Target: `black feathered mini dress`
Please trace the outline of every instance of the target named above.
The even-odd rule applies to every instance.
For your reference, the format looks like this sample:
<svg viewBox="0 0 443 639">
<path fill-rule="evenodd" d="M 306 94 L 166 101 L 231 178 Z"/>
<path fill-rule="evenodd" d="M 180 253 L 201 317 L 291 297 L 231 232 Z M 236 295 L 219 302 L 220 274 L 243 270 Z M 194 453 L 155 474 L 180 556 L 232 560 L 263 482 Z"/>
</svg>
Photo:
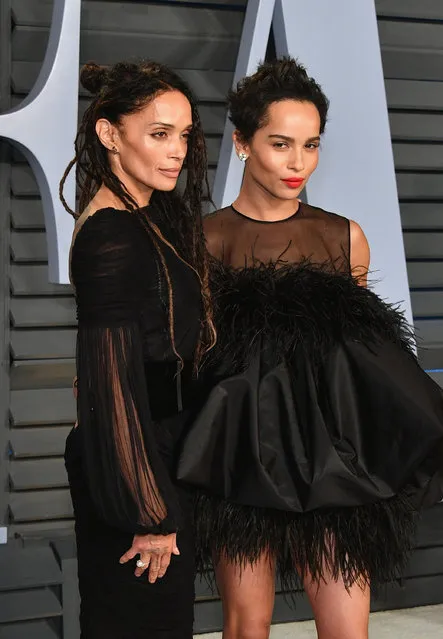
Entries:
<svg viewBox="0 0 443 639">
<path fill-rule="evenodd" d="M 211 279 L 218 343 L 206 366 L 205 381 L 212 390 L 186 438 L 180 459 L 179 478 L 200 489 L 196 517 L 200 562 L 224 556 L 244 566 L 267 551 L 276 558 L 283 583 L 292 588 L 298 576 L 310 573 L 316 581 L 329 574 L 342 577 L 347 587 L 362 577 L 374 585 L 397 578 L 413 545 L 417 514 L 422 508 L 440 501 L 443 495 L 443 392 L 419 366 L 414 353 L 412 334 L 402 314 L 353 278 L 350 266 L 350 223 L 346 218 L 303 203 L 292 217 L 276 222 L 261 222 L 242 215 L 230 206 L 207 217 L 205 224 L 209 248 L 214 256 Z"/>
</svg>

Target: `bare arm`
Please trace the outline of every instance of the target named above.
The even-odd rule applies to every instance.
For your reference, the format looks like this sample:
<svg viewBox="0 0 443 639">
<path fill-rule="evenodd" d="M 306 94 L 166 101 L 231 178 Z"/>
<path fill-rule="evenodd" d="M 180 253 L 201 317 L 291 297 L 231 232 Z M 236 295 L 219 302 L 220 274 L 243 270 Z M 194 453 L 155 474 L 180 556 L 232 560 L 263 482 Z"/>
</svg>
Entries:
<svg viewBox="0 0 443 639">
<path fill-rule="evenodd" d="M 367 239 L 359 224 L 353 221 L 350 221 L 350 262 L 352 275 L 357 280 L 359 285 L 363 286 L 367 286 L 367 274 L 369 269 L 370 259 L 370 251 Z"/>
</svg>

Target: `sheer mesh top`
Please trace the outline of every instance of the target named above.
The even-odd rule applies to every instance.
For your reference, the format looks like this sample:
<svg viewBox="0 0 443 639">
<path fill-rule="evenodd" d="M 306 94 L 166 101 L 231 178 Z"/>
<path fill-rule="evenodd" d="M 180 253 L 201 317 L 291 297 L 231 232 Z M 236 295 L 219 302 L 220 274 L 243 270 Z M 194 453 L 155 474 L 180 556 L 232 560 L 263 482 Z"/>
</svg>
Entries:
<svg viewBox="0 0 443 639">
<path fill-rule="evenodd" d="M 76 294 L 78 319 L 77 360 L 78 388 L 78 415 L 82 444 L 82 454 L 91 495 L 99 512 L 109 524 L 131 532 L 169 532 L 177 529 L 180 515 L 176 493 L 158 450 L 151 409 L 152 391 L 147 379 L 146 368 L 151 361 L 163 366 L 177 362 L 170 336 L 168 310 L 168 286 L 158 249 L 160 247 L 172 283 L 174 310 L 173 326 L 176 350 L 184 360 L 192 360 L 200 331 L 200 286 L 196 274 L 175 255 L 173 250 L 155 239 L 144 223 L 144 215 L 152 215 L 148 209 L 132 213 L 114 209 L 101 209 L 88 218 L 78 232 L 72 248 L 71 271 Z M 162 229 L 162 220 L 154 219 L 161 232 L 171 238 L 171 229 Z"/>
<path fill-rule="evenodd" d="M 335 270 L 350 273 L 350 239 L 349 220 L 343 217 L 301 202 L 297 212 L 284 220 L 271 222 L 255 220 L 239 212 L 232 206 L 220 210 L 206 217 L 204 224 L 209 252 L 225 265 L 240 268 L 271 263 L 283 266 L 308 260 L 315 264 L 329 266 Z"/>
</svg>

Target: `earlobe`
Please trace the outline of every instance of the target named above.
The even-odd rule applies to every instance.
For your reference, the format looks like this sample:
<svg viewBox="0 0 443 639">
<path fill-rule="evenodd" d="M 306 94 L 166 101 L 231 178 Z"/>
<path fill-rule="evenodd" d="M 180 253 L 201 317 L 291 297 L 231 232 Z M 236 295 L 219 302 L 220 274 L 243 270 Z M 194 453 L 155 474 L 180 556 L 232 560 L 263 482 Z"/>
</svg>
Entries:
<svg viewBox="0 0 443 639">
<path fill-rule="evenodd" d="M 119 152 L 114 140 L 115 136 L 112 124 L 107 120 L 102 118 L 96 121 L 96 132 L 98 137 L 100 141 L 106 149 L 115 154 Z"/>
<path fill-rule="evenodd" d="M 238 158 L 245 163 L 249 156 L 246 146 L 248 146 L 240 140 L 239 131 L 235 130 L 232 137 Z"/>
</svg>

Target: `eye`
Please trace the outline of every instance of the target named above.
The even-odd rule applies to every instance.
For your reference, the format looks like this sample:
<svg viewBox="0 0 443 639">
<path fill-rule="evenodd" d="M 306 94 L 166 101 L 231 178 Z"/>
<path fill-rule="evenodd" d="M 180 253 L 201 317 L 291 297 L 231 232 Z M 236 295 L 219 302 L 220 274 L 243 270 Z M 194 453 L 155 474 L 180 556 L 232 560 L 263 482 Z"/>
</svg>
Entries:
<svg viewBox="0 0 443 639">
<path fill-rule="evenodd" d="M 153 132 L 152 137 L 160 138 L 163 138 L 167 136 L 167 133 L 164 131 L 159 131 L 154 133 Z"/>
<path fill-rule="evenodd" d="M 275 142 L 274 144 L 273 142 L 273 147 L 279 149 L 284 149 L 288 148 L 288 144 L 285 142 Z"/>
<path fill-rule="evenodd" d="M 191 136 L 191 132 L 189 131 L 184 133 L 183 132 L 182 136 L 187 142 Z"/>
<path fill-rule="evenodd" d="M 306 145 L 305 145 L 307 149 L 314 150 L 319 148 L 319 143 L 317 142 L 312 142 L 314 143 L 309 143 Z"/>
</svg>

